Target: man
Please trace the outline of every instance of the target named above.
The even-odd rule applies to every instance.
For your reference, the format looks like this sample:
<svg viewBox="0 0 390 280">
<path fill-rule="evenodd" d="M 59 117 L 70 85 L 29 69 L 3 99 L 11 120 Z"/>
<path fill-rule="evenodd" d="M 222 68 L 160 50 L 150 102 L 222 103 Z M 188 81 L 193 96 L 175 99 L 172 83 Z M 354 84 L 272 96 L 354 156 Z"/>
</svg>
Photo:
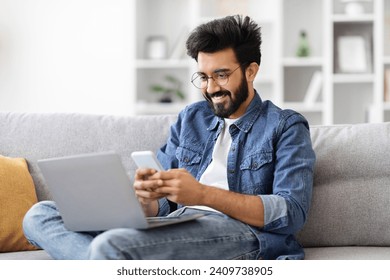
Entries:
<svg viewBox="0 0 390 280">
<path fill-rule="evenodd" d="M 32 243 L 43 248 L 55 258 L 109 259 L 300 259 L 304 257 L 303 251 L 293 235 L 304 225 L 310 204 L 315 156 L 311 145 L 308 124 L 304 117 L 292 110 L 281 110 L 269 101 L 263 102 L 253 87 L 253 83 L 259 68 L 261 58 L 260 47 L 261 41 L 260 28 L 249 17 L 230 16 L 201 25 L 191 33 L 186 43 L 188 54 L 198 62 L 198 71 L 193 76 L 191 82 L 200 89 L 206 101 L 198 102 L 187 107 L 179 114 L 177 122 L 171 127 L 171 133 L 166 145 L 159 150 L 158 157 L 166 171 L 159 172 L 148 169 L 137 169 L 134 188 L 147 216 L 176 216 L 202 212 L 205 216 L 195 221 L 148 230 L 114 229 L 101 233 L 82 233 L 70 232 L 65 229 L 54 202 L 42 202 L 33 207 L 26 216 L 24 223 L 26 235 Z"/>
</svg>

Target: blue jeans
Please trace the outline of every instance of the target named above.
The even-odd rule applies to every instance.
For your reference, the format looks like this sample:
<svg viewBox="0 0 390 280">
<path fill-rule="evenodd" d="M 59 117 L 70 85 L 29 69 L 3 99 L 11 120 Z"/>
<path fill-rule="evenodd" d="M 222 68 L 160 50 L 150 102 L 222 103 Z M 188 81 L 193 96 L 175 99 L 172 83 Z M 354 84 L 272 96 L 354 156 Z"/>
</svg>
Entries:
<svg viewBox="0 0 390 280">
<path fill-rule="evenodd" d="M 32 207 L 24 218 L 23 225 L 26 237 L 31 243 L 45 250 L 55 259 L 255 259 L 259 253 L 259 244 L 256 237 L 247 225 L 220 213 L 207 211 L 205 216 L 193 221 L 145 230 L 122 228 L 114 229 L 102 232 L 77 232 L 69 231 L 65 228 L 61 217 L 54 202 L 50 201 L 42 201 Z M 195 212 L 204 211 L 190 208 L 182 208 L 170 214 L 174 216 L 191 214 Z"/>
</svg>

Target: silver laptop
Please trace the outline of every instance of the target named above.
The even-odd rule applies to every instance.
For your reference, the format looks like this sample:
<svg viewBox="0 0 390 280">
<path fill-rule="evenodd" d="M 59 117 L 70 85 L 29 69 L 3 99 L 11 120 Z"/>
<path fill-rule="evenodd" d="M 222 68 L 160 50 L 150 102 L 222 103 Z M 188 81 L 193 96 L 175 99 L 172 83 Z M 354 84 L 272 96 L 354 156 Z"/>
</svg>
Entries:
<svg viewBox="0 0 390 280">
<path fill-rule="evenodd" d="M 38 164 L 60 212 L 66 228 L 73 231 L 100 231 L 115 228 L 129 228 L 144 229 L 189 221 L 203 216 L 202 214 L 177 217 L 160 217 L 146 218 L 128 176 L 125 171 L 119 155 L 113 152 L 106 152 L 38 160 Z"/>
</svg>

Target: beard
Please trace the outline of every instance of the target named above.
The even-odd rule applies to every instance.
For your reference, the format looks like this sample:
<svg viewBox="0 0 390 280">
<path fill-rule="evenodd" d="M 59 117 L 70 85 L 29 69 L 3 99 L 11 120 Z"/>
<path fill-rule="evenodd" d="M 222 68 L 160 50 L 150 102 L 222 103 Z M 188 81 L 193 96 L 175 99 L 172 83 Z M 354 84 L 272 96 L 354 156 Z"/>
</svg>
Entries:
<svg viewBox="0 0 390 280">
<path fill-rule="evenodd" d="M 204 97 L 208 102 L 215 115 L 222 118 L 227 118 L 236 112 L 239 108 L 247 99 L 249 95 L 248 91 L 248 87 L 245 75 L 244 76 L 239 87 L 238 88 L 233 99 L 233 95 L 230 91 L 224 90 L 219 91 L 211 94 L 206 91 Z M 228 101 L 214 103 L 212 99 L 214 97 L 220 97 L 222 96 L 226 96 Z"/>
</svg>

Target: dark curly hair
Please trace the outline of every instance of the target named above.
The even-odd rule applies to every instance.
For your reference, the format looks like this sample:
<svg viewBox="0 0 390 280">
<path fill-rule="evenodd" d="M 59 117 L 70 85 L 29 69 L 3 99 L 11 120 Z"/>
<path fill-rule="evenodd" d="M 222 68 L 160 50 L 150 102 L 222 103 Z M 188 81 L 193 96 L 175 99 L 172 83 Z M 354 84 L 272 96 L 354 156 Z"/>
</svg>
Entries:
<svg viewBox="0 0 390 280">
<path fill-rule="evenodd" d="M 261 58 L 261 52 L 260 48 L 261 42 L 261 33 L 260 28 L 257 23 L 247 16 L 243 17 L 239 15 L 235 15 L 213 20 L 207 23 L 200 25 L 192 31 L 186 42 L 187 54 L 197 61 L 198 53 L 200 52 L 213 53 L 228 48 L 232 48 L 240 65 L 248 65 L 253 62 L 256 62 L 260 66 Z"/>
</svg>

